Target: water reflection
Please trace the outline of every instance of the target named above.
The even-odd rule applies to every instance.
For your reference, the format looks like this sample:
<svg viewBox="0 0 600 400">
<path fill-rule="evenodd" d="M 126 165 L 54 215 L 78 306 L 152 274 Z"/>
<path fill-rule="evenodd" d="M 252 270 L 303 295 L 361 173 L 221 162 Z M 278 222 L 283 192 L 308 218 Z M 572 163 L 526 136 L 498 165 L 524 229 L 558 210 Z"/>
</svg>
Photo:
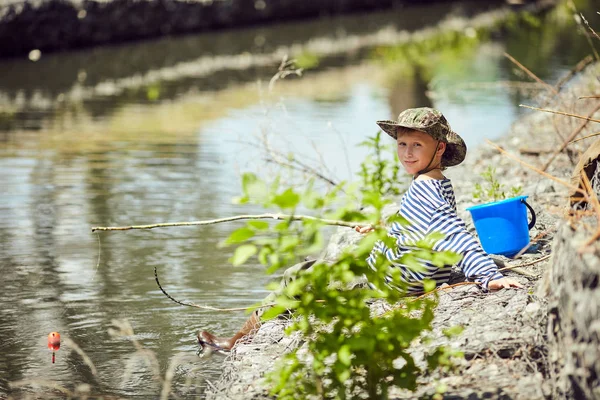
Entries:
<svg viewBox="0 0 600 400">
<path fill-rule="evenodd" d="M 15 60 L 0 63 L 0 162 L 0 268 L 2 275 L 0 338 L 3 362 L 0 366 L 0 393 L 8 392 L 8 382 L 34 378 L 49 380 L 73 390 L 80 383 L 90 384 L 94 393 L 155 396 L 162 389 L 155 372 L 138 354 L 130 338 L 107 335 L 113 319 L 129 319 L 140 343 L 157 354 L 159 373 L 163 377 L 172 358 L 180 354 L 193 355 L 176 370 L 175 391 L 186 396 L 200 392 L 205 378 L 215 379 L 220 369 L 220 358 L 195 359 L 194 334 L 199 327 L 230 333 L 247 317 L 242 313 L 211 313 L 175 305 L 160 292 L 154 280 L 155 266 L 165 289 L 177 299 L 222 307 L 248 306 L 264 297 L 267 278 L 258 264 L 233 269 L 227 262 L 232 250 L 217 246 L 237 224 L 90 234 L 90 226 L 198 220 L 263 211 L 231 204 L 230 199 L 239 193 L 239 173 L 251 167 L 267 174 L 281 171 L 279 167 L 263 163 L 263 154 L 256 148 L 263 138 L 280 151 L 301 154 L 317 166 L 324 159 L 323 171 L 338 181 L 352 179 L 365 150 L 355 145 L 375 132 L 374 120 L 396 116 L 403 108 L 429 104 L 441 108 L 470 147 L 503 134 L 518 115 L 523 94 L 498 86 L 483 88 L 469 83 L 514 80 L 518 74 L 503 55 L 506 50 L 545 79 L 556 79 L 589 51 L 573 27 L 561 28 L 550 19 L 536 26 L 520 26 L 505 37 L 468 43 L 448 51 L 431 64 L 413 64 L 409 72 L 364 59 L 374 48 L 332 56 L 302 78 L 279 81 L 271 94 L 266 88 L 274 66 L 222 71 L 200 78 L 188 76 L 160 83 L 158 99 L 150 102 L 146 85 L 111 95 L 94 95 L 81 102 L 55 102 L 61 93 L 74 93 L 113 80 L 133 80 L 138 75 L 146 76 L 159 68 L 169 72 L 201 57 L 245 53 L 270 54 L 279 47 L 318 38 L 370 34 L 386 24 L 411 29 L 426 26 L 449 13 L 474 12 L 472 3 L 440 4 L 423 12 L 423 8 L 323 21 L 194 36 L 45 57 L 36 65 Z M 58 331 L 79 345 L 99 371 L 95 377 L 80 355 L 63 346 L 52 365 L 44 341 L 50 331 Z M 543 51 L 529 51 L 532 43 Z"/>
<path fill-rule="evenodd" d="M 20 158 L 3 158 L 0 163 L 3 172 L 2 185 L 9 190 L 2 195 L 3 216 L 1 220 L 3 280 L 2 304 L 7 306 L 3 312 L 2 334 L 10 340 L 1 344 L 9 373 L 2 375 L 2 391 L 7 390 L 6 383 L 28 377 L 43 377 L 70 385 L 81 382 L 98 386 L 98 380 L 109 383 L 107 391 L 125 394 L 157 393 L 156 387 L 148 384 L 152 376 L 138 371 L 127 383 L 120 382 L 120 371 L 135 349 L 126 339 L 120 344 L 106 334 L 113 318 L 130 318 L 145 345 L 161 356 L 162 373 L 170 357 L 178 352 L 194 353 L 193 336 L 197 327 L 208 322 L 201 314 L 172 304 L 159 292 L 153 278 L 153 267 L 159 268 L 164 285 L 176 297 L 209 304 L 224 296 L 220 304 L 249 305 L 264 295 L 264 277 L 260 269 L 250 266 L 244 272 L 224 267 L 229 253 L 215 254 L 216 245 L 226 234 L 223 227 L 158 232 L 134 232 L 130 235 L 90 235 L 89 226 L 100 224 L 123 224 L 153 221 L 182 220 L 215 218 L 218 208 L 214 203 L 228 201 L 213 189 L 223 171 L 215 163 L 217 150 L 175 143 L 141 144 L 115 143 L 113 147 L 86 154 L 59 154 L 48 152 L 21 154 Z M 41 333 L 54 330 L 67 334 L 94 360 L 102 376 L 92 377 L 79 356 L 63 346 L 57 356 L 57 364 L 51 366 Z M 244 314 L 231 317 L 230 325 L 244 318 Z M 223 330 L 233 329 L 225 323 Z"/>
<path fill-rule="evenodd" d="M 393 32 L 402 31 L 409 32 L 435 25 L 442 17 L 471 15 L 502 5 L 502 1 L 495 0 L 489 2 L 467 1 L 455 3 L 443 2 L 421 6 L 404 7 L 371 14 L 366 19 L 361 15 L 288 23 L 274 26 L 244 29 L 138 43 L 63 54 L 50 54 L 34 64 L 25 58 L 10 60 L 0 63 L 0 104 L 10 104 L 13 111 L 20 115 L 10 120 L 9 127 L 43 127 L 44 113 L 59 114 L 82 107 L 93 119 L 113 112 L 117 106 L 132 102 L 146 102 L 158 96 L 162 99 L 172 99 L 187 93 L 221 90 L 234 84 L 270 78 L 273 70 L 284 54 L 298 53 L 298 48 L 324 55 L 320 60 L 321 67 L 344 65 L 360 62 L 365 47 L 394 40 Z"/>
</svg>

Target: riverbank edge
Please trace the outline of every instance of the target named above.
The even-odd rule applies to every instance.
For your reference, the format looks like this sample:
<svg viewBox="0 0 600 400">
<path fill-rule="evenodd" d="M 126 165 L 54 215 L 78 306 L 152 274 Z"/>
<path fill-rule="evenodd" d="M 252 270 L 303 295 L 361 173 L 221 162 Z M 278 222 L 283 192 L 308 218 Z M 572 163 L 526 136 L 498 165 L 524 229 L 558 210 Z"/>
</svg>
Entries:
<svg viewBox="0 0 600 400">
<path fill-rule="evenodd" d="M 27 55 L 31 50 L 56 51 L 175 35 L 241 27 L 269 23 L 388 9 L 415 3 L 415 0 L 322 0 L 317 2 L 281 0 L 257 0 L 251 1 L 235 0 L 65 0 L 13 0 L 0 6 L 0 58 Z M 453 1 L 449 0 L 426 0 L 430 2 Z"/>
<path fill-rule="evenodd" d="M 413 31 L 382 26 L 361 35 L 345 34 L 339 37 L 308 35 L 302 41 L 288 45 L 278 45 L 270 51 L 253 54 L 246 51 L 235 53 L 197 54 L 192 50 L 188 57 L 178 62 L 160 66 L 156 65 L 146 69 L 146 64 L 140 61 L 143 57 L 141 53 L 134 50 L 144 46 L 127 47 L 130 62 L 119 62 L 119 66 L 126 66 L 127 72 L 99 74 L 97 70 L 89 73 L 103 78 L 90 81 L 83 65 L 77 64 L 75 72 L 71 71 L 72 78 L 55 98 L 40 92 L 30 98 L 14 93 L 0 93 L 0 107 L 11 112 L 22 112 L 29 109 L 49 111 L 56 104 L 76 104 L 101 98 L 117 98 L 139 94 L 139 101 L 149 101 L 146 89 L 167 82 L 208 79 L 216 74 L 224 74 L 228 72 L 265 68 L 274 68 L 281 63 L 283 59 L 293 59 L 308 54 L 316 58 L 321 69 L 327 68 L 332 61 L 344 57 L 353 58 L 358 53 L 367 51 L 378 46 L 393 46 L 424 42 L 446 34 L 461 34 L 466 31 L 475 34 L 481 30 L 487 35 L 486 30 L 492 29 L 494 35 L 500 34 L 509 15 L 515 12 L 515 7 L 505 6 L 479 12 L 469 17 L 453 17 L 440 20 L 436 26 L 425 26 Z M 539 14 L 549 10 L 558 4 L 559 0 L 537 0 L 518 8 L 520 15 L 531 13 Z M 8 13 L 0 5 L 0 38 L 2 38 L 3 20 L 1 15 Z M 164 58 L 169 59 L 174 57 L 165 44 L 161 49 L 165 51 Z M 3 56 L 2 46 L 7 44 L 0 40 L 0 60 Z M 27 71 L 30 75 L 35 73 L 36 69 Z M 120 54 L 117 58 L 123 59 L 124 55 Z M 216 87 L 221 90 L 229 86 Z M 255 84 L 254 80 L 245 83 Z M 129 65 L 136 66 L 132 70 Z"/>
<path fill-rule="evenodd" d="M 494 166 L 501 183 L 508 187 L 521 185 L 538 215 L 538 221 L 530 236 L 539 238 L 530 253 L 525 254 L 520 262 L 498 258 L 499 263 L 509 265 L 533 262 L 551 253 L 551 258 L 504 274 L 519 280 L 527 288 L 523 290 L 508 289 L 486 295 L 472 287 L 460 287 L 440 296 L 429 344 L 417 342 L 410 350 L 417 362 L 422 364 L 429 348 L 443 344 L 462 350 L 465 355 L 454 371 L 445 373 L 436 372 L 424 379 L 416 393 L 395 389 L 390 392 L 390 398 L 406 399 L 432 396 L 437 393 L 449 399 L 487 398 L 534 399 L 561 398 L 592 398 L 598 390 L 599 357 L 585 356 L 598 353 L 598 336 L 594 336 L 594 327 L 598 325 L 598 308 L 600 293 L 585 281 L 600 275 L 600 247 L 596 241 L 584 255 L 578 251 L 587 234 L 582 224 L 571 228 L 562 218 L 566 203 L 567 189 L 506 157 L 490 146 L 483 145 L 471 152 L 463 164 L 447 171 L 456 189 L 459 214 L 470 226 L 471 220 L 464 209 L 473 204 L 472 186 L 482 180 L 480 174 L 490 165 Z M 238 345 L 224 362 L 222 377 L 217 383 L 209 383 L 206 395 L 207 399 L 270 399 L 264 380 L 265 372 L 272 370 L 280 356 L 303 343 L 301 336 L 284 336 L 285 321 L 277 320 L 264 323 L 251 342 Z M 500 141 L 501 147 L 534 165 L 540 165 L 554 147 L 548 140 L 557 123 L 568 129 L 573 121 L 556 121 L 550 113 L 532 112 L 519 119 Z M 553 101 L 548 108 L 559 109 L 582 95 L 600 92 L 600 63 L 595 63 L 579 75 L 570 87 L 561 94 L 561 101 Z M 324 256 L 331 256 L 360 239 L 353 231 L 341 229 L 332 237 Z M 568 181 L 573 166 L 566 154 L 560 154 L 547 171 L 554 176 Z M 446 338 L 441 331 L 456 324 L 464 327 L 463 333 L 455 338 Z M 525 148 L 541 149 L 538 155 L 519 154 Z M 584 115 L 591 107 L 591 102 L 586 102 L 577 111 Z M 548 99 L 538 98 L 537 103 L 545 103 Z M 575 312 L 584 309 L 586 313 Z"/>
</svg>

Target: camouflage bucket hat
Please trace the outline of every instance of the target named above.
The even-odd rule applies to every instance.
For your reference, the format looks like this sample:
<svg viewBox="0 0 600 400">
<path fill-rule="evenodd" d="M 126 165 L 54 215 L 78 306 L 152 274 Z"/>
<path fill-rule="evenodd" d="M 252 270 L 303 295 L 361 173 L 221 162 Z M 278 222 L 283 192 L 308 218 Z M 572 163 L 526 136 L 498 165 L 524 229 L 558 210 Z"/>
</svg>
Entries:
<svg viewBox="0 0 600 400">
<path fill-rule="evenodd" d="M 446 149 L 442 157 L 442 165 L 448 167 L 458 165 L 463 161 L 466 155 L 467 148 L 465 143 L 461 137 L 456 133 L 452 131 L 448 122 L 441 112 L 435 109 L 427 107 L 415 108 L 404 110 L 398 117 L 397 121 L 389 120 L 376 121 L 382 130 L 395 139 L 397 138 L 397 128 L 400 127 L 417 130 L 428 134 L 435 139 L 446 143 Z"/>
</svg>

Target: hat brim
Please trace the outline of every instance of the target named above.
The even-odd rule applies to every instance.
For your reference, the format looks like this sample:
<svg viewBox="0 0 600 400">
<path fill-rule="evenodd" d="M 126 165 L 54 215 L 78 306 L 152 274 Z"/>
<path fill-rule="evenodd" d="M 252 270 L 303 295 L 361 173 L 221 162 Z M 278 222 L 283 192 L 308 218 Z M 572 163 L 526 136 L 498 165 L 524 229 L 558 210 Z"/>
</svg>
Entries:
<svg viewBox="0 0 600 400">
<path fill-rule="evenodd" d="M 453 131 L 450 131 L 442 141 L 446 143 L 446 149 L 442 157 L 443 162 L 443 166 L 448 167 L 455 166 L 463 162 L 466 156 L 467 148 L 466 144 L 460 135 Z M 391 137 L 396 140 L 397 138 L 397 128 L 399 127 L 417 130 L 429 134 L 425 129 L 427 127 L 417 126 L 413 126 L 404 124 L 400 124 L 395 121 L 389 120 L 376 121 L 379 127 Z"/>
</svg>

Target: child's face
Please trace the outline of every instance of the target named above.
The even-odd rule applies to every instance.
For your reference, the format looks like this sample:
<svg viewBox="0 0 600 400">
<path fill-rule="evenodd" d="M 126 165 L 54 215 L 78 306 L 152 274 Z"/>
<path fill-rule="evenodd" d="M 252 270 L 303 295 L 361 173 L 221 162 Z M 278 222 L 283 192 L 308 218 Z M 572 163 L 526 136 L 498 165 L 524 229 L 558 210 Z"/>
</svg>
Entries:
<svg viewBox="0 0 600 400">
<path fill-rule="evenodd" d="M 408 174 L 414 175 L 423 170 L 429 167 L 439 166 L 441 161 L 441 157 L 445 149 L 445 143 L 439 142 L 429 135 L 423 132 L 414 130 L 399 132 L 397 136 L 397 150 L 399 159 Z"/>
</svg>

